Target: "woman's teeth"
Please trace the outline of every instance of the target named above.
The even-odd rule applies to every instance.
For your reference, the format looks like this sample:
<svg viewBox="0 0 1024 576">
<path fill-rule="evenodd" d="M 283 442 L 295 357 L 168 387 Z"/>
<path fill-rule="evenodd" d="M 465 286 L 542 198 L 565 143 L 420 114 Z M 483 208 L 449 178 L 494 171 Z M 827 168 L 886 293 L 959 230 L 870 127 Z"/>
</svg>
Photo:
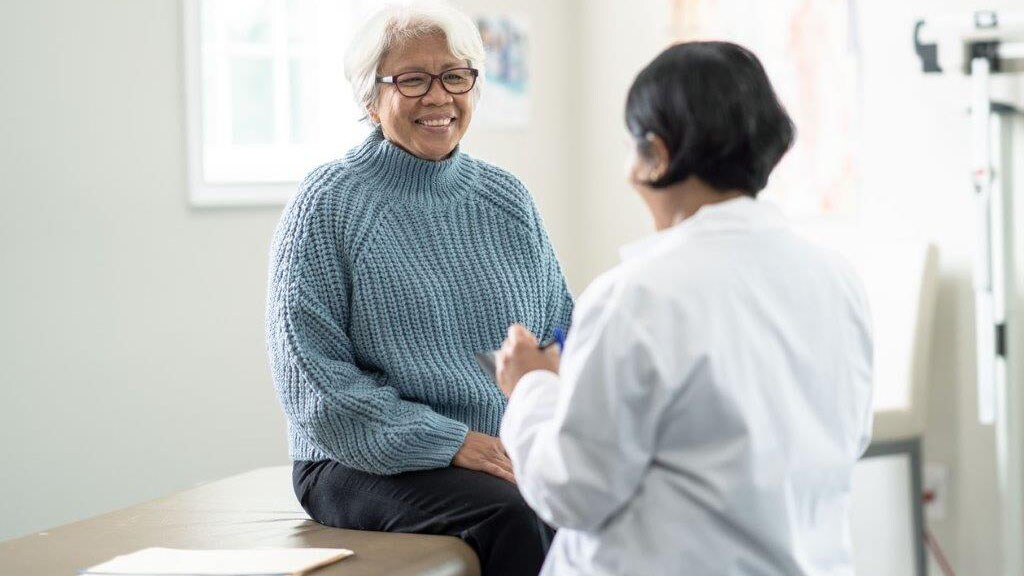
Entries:
<svg viewBox="0 0 1024 576">
<path fill-rule="evenodd" d="M 419 120 L 416 122 L 429 127 L 444 127 L 450 125 L 453 119 L 451 118 L 444 118 L 446 119 L 428 120 Z"/>
</svg>

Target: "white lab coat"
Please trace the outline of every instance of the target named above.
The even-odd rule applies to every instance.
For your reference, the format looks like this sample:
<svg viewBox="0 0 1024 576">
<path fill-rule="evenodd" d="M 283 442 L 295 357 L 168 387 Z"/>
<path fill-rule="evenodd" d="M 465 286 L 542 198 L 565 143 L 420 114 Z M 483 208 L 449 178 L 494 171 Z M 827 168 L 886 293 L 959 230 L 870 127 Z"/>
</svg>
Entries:
<svg viewBox="0 0 1024 576">
<path fill-rule="evenodd" d="M 625 262 L 597 280 L 580 296 L 558 374 L 537 370 L 524 376 L 510 399 L 500 430 L 523 496 L 545 521 L 559 528 L 543 570 L 544 575 L 848 575 L 853 573 L 848 518 L 851 470 L 870 440 L 872 349 L 867 303 L 857 278 L 843 259 L 794 235 L 775 206 L 745 197 L 703 207 L 688 220 L 628 249 Z"/>
</svg>

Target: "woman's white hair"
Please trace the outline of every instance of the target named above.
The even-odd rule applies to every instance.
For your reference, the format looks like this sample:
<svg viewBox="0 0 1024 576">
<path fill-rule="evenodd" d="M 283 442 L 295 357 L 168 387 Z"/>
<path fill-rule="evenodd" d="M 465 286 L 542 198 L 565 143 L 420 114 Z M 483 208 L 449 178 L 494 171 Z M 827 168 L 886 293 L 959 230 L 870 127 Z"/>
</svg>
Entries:
<svg viewBox="0 0 1024 576">
<path fill-rule="evenodd" d="M 369 119 L 368 110 L 375 105 L 379 92 L 379 86 L 376 80 L 381 63 L 390 50 L 408 41 L 440 34 L 445 37 L 450 51 L 456 58 L 467 61 L 470 66 L 479 69 L 480 75 L 472 93 L 474 106 L 479 99 L 484 72 L 485 51 L 478 28 L 468 16 L 454 8 L 439 1 L 422 1 L 406 5 L 393 5 L 385 7 L 370 17 L 356 33 L 345 55 L 345 76 L 350 83 L 356 100 L 364 112 L 363 120 Z"/>
</svg>

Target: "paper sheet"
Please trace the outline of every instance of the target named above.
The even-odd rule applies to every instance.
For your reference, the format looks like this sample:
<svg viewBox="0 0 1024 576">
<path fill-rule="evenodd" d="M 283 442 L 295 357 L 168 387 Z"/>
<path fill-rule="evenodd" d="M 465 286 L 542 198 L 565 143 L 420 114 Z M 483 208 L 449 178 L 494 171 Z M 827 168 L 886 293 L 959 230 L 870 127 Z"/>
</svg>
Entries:
<svg viewBox="0 0 1024 576">
<path fill-rule="evenodd" d="M 119 556 L 109 561 L 84 570 L 80 574 L 91 576 L 179 576 L 183 575 L 208 576 L 287 576 L 305 574 L 315 569 L 343 559 L 353 554 L 352 550 L 315 548 L 230 550 L 188 550 L 161 548 L 147 548 L 130 554 Z"/>
</svg>

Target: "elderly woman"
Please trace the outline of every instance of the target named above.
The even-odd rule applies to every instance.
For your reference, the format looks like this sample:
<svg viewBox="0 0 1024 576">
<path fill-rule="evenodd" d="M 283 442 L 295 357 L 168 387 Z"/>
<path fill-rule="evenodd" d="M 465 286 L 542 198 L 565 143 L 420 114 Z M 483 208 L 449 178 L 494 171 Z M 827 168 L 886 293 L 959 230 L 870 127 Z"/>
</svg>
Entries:
<svg viewBox="0 0 1024 576">
<path fill-rule="evenodd" d="M 798 238 L 777 208 L 756 198 L 793 139 L 793 126 L 755 55 L 731 42 L 694 42 L 668 48 L 637 76 L 626 102 L 626 121 L 635 143 L 631 182 L 647 205 L 658 233 L 623 252 L 627 260 L 592 284 L 581 297 L 561 362 L 554 348 L 541 352 L 526 327 L 513 327 L 498 359 L 500 385 L 511 398 L 501 431 L 524 496 L 545 520 L 559 528 L 543 573 L 553 575 L 661 574 L 794 576 L 853 574 L 848 532 L 851 470 L 870 439 L 872 346 L 866 300 L 853 271 L 840 257 Z"/>
<path fill-rule="evenodd" d="M 267 321 L 269 351 L 276 388 L 287 418 L 296 495 L 313 519 L 330 526 L 366 530 L 458 535 L 477 551 L 485 575 L 538 573 L 552 532 L 525 505 L 516 487 L 507 455 L 496 437 L 507 400 L 475 363 L 474 352 L 497 349 L 509 324 L 516 321 L 545 336 L 567 323 L 573 303 L 531 195 L 512 174 L 461 152 L 458 146 L 472 119 L 484 55 L 479 33 L 467 16 L 441 5 L 386 9 L 367 22 L 346 55 L 346 74 L 376 130 L 343 158 L 313 170 L 281 217 L 272 251 Z"/>
</svg>

